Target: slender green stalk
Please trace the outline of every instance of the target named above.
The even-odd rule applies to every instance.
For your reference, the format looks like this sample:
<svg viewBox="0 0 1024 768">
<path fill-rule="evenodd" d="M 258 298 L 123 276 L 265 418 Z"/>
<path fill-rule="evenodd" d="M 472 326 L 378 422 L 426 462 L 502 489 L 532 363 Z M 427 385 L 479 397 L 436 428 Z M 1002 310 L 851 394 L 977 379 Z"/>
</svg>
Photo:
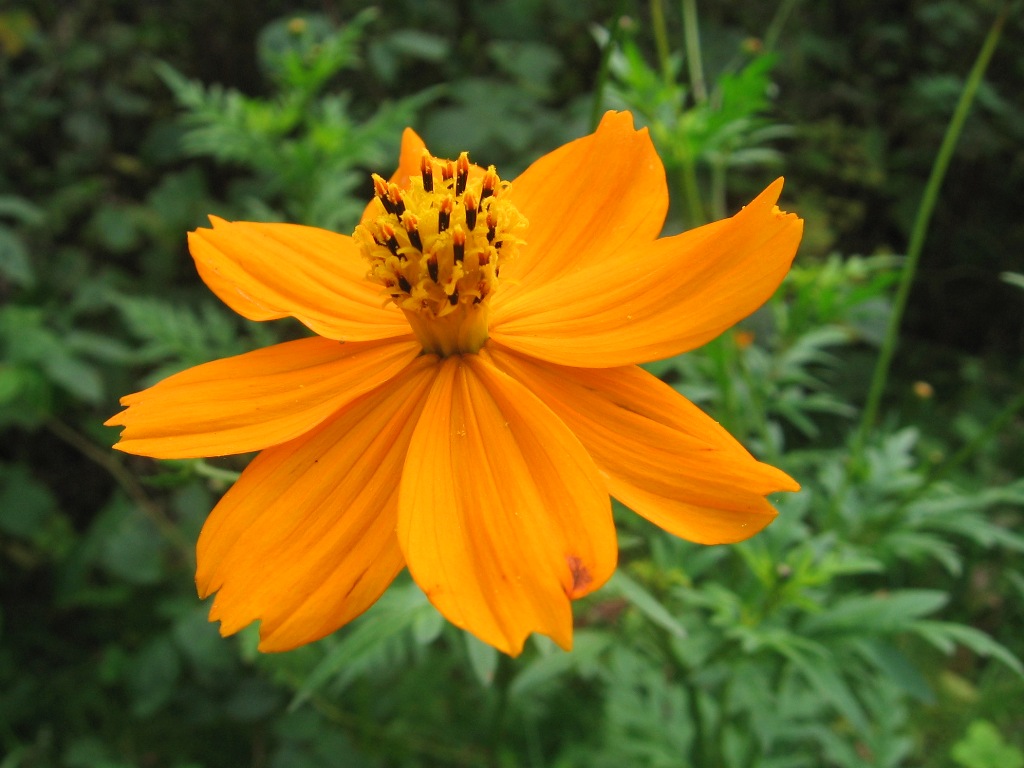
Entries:
<svg viewBox="0 0 1024 768">
<path fill-rule="evenodd" d="M 711 184 L 709 205 L 712 220 L 719 220 L 727 217 L 726 195 L 727 191 L 726 179 L 727 171 L 726 163 L 722 159 L 711 162 Z"/>
<path fill-rule="evenodd" d="M 609 37 L 602 51 L 596 82 L 590 120 L 592 130 L 596 129 L 603 112 L 603 96 L 608 80 L 608 74 L 611 56 L 619 45 L 624 29 L 623 21 L 625 0 L 620 0 L 616 13 L 609 29 Z"/>
<path fill-rule="evenodd" d="M 213 480 L 227 484 L 232 484 L 238 480 L 241 474 L 240 472 L 221 468 L 211 465 L 204 460 L 199 459 L 194 461 L 193 466 L 194 471 L 199 475 Z"/>
<path fill-rule="evenodd" d="M 762 441 L 760 452 L 761 457 L 770 463 L 778 464 L 780 460 L 779 448 L 771 432 L 765 400 L 763 394 L 746 361 L 746 351 L 737 344 L 734 355 L 741 380 L 745 383 L 748 395 L 746 409 L 749 413 L 749 421 L 753 422 L 752 427 L 746 430 L 747 434 L 756 433 Z"/>
<path fill-rule="evenodd" d="M 897 291 L 883 344 L 876 364 L 863 414 L 851 448 L 851 456 L 855 465 L 859 465 L 868 436 L 875 423 L 891 364 L 898 341 L 900 327 L 910 291 L 923 248 L 930 221 L 942 183 L 973 101 L 998 42 L 1008 14 L 1008 5 L 1004 4 L 1000 13 L 993 22 L 967 80 L 932 167 L 914 222 L 899 286 Z"/>
<path fill-rule="evenodd" d="M 691 86 L 695 102 L 699 105 L 707 101 L 708 95 L 703 69 L 696 0 L 683 0 L 682 5 L 683 25 L 687 64 Z"/>
<path fill-rule="evenodd" d="M 687 224 L 691 229 L 705 224 L 707 221 L 697 179 L 695 158 L 691 151 L 691 147 L 687 146 L 681 159 L 680 174 L 680 185 L 682 189 L 687 218 Z"/>
<path fill-rule="evenodd" d="M 684 40 L 686 49 L 687 65 L 691 83 L 691 90 L 695 104 L 700 105 L 707 101 L 708 96 L 704 79 L 696 6 L 695 0 L 684 0 L 683 5 Z M 680 184 L 686 210 L 687 222 L 690 227 L 697 227 L 707 222 L 705 210 L 700 192 L 696 166 L 696 157 L 690 142 L 686 140 L 681 159 L 680 174 Z"/>
<path fill-rule="evenodd" d="M 763 40 L 763 49 L 766 53 L 772 51 L 775 47 L 782 30 L 793 10 L 800 0 L 782 0 L 776 12 L 766 30 Z"/>
<path fill-rule="evenodd" d="M 107 471 L 136 506 L 153 524 L 162 536 L 175 547 L 184 561 L 194 565 L 195 552 L 194 546 L 165 513 L 163 508 L 149 497 L 144 487 L 138 480 L 109 450 L 96 445 L 84 435 L 58 419 L 51 419 L 45 423 L 45 428 L 58 438 Z"/>
<path fill-rule="evenodd" d="M 666 85 L 671 85 L 674 81 L 671 65 L 669 44 L 662 0 L 650 0 L 650 11 L 656 52 L 663 79 Z"/>
<path fill-rule="evenodd" d="M 509 708 L 509 689 L 514 672 L 511 659 L 500 653 L 491 688 L 497 699 L 490 701 L 493 705 L 489 714 L 487 730 L 489 734 L 488 742 L 492 745 L 492 764 L 497 766 L 500 762 L 498 756 L 500 751 L 499 746 L 503 743 L 508 724 Z"/>
<path fill-rule="evenodd" d="M 734 382 L 736 378 L 735 362 L 736 352 L 733 346 L 734 342 L 730 335 L 726 334 L 709 343 L 706 348 L 714 363 L 718 390 L 721 394 L 721 405 L 719 419 L 738 440 L 744 443 L 748 435 L 746 425 L 741 417 Z"/>
</svg>

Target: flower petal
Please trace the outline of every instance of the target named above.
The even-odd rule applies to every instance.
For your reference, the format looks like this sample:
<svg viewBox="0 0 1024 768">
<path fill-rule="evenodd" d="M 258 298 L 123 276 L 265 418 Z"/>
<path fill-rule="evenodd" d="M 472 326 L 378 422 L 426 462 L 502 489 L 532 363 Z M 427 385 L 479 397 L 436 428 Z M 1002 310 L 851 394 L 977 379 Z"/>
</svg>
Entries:
<svg viewBox="0 0 1024 768">
<path fill-rule="evenodd" d="M 401 142 L 398 166 L 389 180 L 402 188 L 408 188 L 410 176 L 418 176 L 421 172 L 421 164 L 423 153 L 426 148 L 425 141 L 411 128 L 406 128 L 403 132 Z"/>
<path fill-rule="evenodd" d="M 664 169 L 645 128 L 636 132 L 629 112 L 607 112 L 594 133 L 571 142 L 539 158 L 513 182 L 507 194 L 530 224 L 516 259 L 502 265 L 502 288 L 509 296 L 525 292 L 575 270 L 580 265 L 613 256 L 621 248 L 637 242 L 648 243 L 660 234 L 668 207 L 668 195 Z"/>
<path fill-rule="evenodd" d="M 401 142 L 398 167 L 388 180 L 403 188 L 408 188 L 410 176 L 420 175 L 421 161 L 423 152 L 426 148 L 424 141 L 412 128 L 406 128 L 403 132 Z M 381 209 L 376 199 L 371 199 L 362 213 L 361 222 L 365 224 L 367 220 L 380 214 Z M 368 183 L 367 188 L 371 188 Z"/>
<path fill-rule="evenodd" d="M 189 234 L 189 246 L 200 275 L 212 291 L 236 312 L 251 320 L 266 320 L 293 316 L 320 335 L 337 340 L 362 341 L 394 337 L 409 333 L 409 326 L 398 309 L 386 299 L 381 287 L 365 279 L 368 265 L 352 238 L 322 229 L 290 224 L 230 222 L 211 216 L 212 229 L 201 228 Z"/>
<path fill-rule="evenodd" d="M 494 363 L 541 398 L 578 437 L 606 477 L 611 494 L 655 524 L 680 537 L 703 544 L 735 542 L 752 536 L 775 518 L 776 512 L 763 496 L 778 490 L 798 491 L 799 485 L 780 470 L 755 460 L 728 432 L 669 386 L 636 366 L 610 369 L 576 369 L 533 360 L 491 344 L 488 348 Z"/>
<path fill-rule="evenodd" d="M 221 634 L 232 634 L 257 619 L 262 620 L 260 650 L 282 651 L 319 639 L 354 618 L 375 602 L 404 564 L 395 535 L 399 477 L 413 429 L 437 367 L 435 357 L 423 355 L 396 378 L 348 406 L 345 410 L 300 439 L 262 451 L 218 504 L 204 526 L 197 546 L 197 586 L 201 597 L 217 591 L 210 618 L 221 621 Z"/>
<path fill-rule="evenodd" d="M 410 185 L 410 178 L 420 176 L 422 159 L 424 151 L 428 151 L 424 141 L 412 128 L 406 128 L 403 133 L 401 143 L 398 167 L 388 180 L 403 189 L 408 189 Z M 374 218 L 385 211 L 376 199 L 372 199 L 365 208 L 361 220 L 362 224 L 366 224 L 368 219 Z M 485 173 L 485 168 L 470 162 L 469 169 L 469 176 L 471 180 L 479 178 Z"/>
<path fill-rule="evenodd" d="M 547 361 L 582 367 L 611 367 L 665 358 L 702 345 L 757 309 L 772 295 L 790 267 L 802 234 L 802 220 L 775 207 L 783 183 L 780 178 L 735 216 L 675 236 L 623 247 L 615 257 L 583 268 L 547 284 L 510 296 L 497 293 L 491 315 L 490 337 L 508 347 Z"/>
<path fill-rule="evenodd" d="M 169 377 L 146 390 L 123 397 L 120 402 L 128 408 L 107 421 L 107 425 L 124 425 L 120 442 L 113 447 L 128 453 L 166 459 L 203 457 L 243 453 L 283 443 L 305 433 L 353 400 L 397 375 L 420 353 L 420 345 L 412 340 L 341 343 L 315 337 L 280 344 L 198 366 Z"/>
<path fill-rule="evenodd" d="M 571 598 L 581 597 L 602 585 L 615 569 L 617 547 L 608 494 L 593 463 L 572 433 L 532 394 L 476 354 L 445 359 L 414 433 L 402 477 L 398 537 L 411 573 L 433 604 L 452 622 L 508 654 L 518 655 L 529 632 L 545 633 L 566 649 L 572 642 Z"/>
</svg>

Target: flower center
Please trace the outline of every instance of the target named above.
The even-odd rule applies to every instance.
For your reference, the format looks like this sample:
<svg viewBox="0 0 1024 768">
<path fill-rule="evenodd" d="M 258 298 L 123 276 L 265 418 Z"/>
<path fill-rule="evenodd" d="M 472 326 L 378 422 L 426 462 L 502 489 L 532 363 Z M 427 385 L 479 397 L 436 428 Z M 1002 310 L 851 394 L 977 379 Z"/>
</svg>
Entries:
<svg viewBox="0 0 1024 768">
<path fill-rule="evenodd" d="M 439 159 L 423 151 L 420 177 L 412 177 L 406 189 L 373 174 L 375 201 L 354 234 L 370 264 L 368 278 L 382 285 L 396 305 L 404 312 L 425 351 L 443 356 L 477 352 L 487 339 L 487 302 L 497 287 L 501 261 L 512 258 L 522 241 L 518 236 L 526 227 L 527 221 L 504 195 L 509 183 L 501 181 L 493 165 L 486 170 L 471 165 L 465 151 L 455 161 Z"/>
</svg>

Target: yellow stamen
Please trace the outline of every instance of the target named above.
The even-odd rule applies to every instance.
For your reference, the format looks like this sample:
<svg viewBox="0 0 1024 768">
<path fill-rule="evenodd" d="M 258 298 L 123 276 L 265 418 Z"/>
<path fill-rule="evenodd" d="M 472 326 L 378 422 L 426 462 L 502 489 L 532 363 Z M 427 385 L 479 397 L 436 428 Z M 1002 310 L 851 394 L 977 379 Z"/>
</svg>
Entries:
<svg viewBox="0 0 1024 768">
<path fill-rule="evenodd" d="M 528 222 L 502 194 L 509 185 L 501 180 L 493 166 L 483 172 L 471 166 L 466 152 L 455 161 L 435 158 L 425 151 L 421 160 L 419 176 L 412 176 L 406 189 L 373 175 L 376 213 L 357 227 L 354 234 L 370 264 L 369 279 L 381 284 L 389 296 L 404 313 L 425 351 L 443 356 L 477 352 L 487 340 L 487 301 L 497 288 L 500 262 L 513 258 Z"/>
</svg>

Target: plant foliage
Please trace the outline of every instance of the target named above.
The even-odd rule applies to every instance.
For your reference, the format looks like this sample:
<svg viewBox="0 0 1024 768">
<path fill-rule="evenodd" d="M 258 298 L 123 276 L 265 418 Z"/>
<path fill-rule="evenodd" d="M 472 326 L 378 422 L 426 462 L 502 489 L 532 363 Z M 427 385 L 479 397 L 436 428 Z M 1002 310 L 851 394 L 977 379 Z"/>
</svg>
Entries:
<svg viewBox="0 0 1024 768">
<path fill-rule="evenodd" d="M 839 4 L 703 5 L 696 39 L 688 0 L 678 18 L 663 3 L 393 3 L 327 3 L 323 14 L 288 14 L 287 4 L 268 3 L 232 20 L 230 7 L 189 1 L 128 7 L 110 0 L 73 4 L 42 1 L 0 10 L 0 465 L 0 768 L 424 766 L 630 766 L 1015 768 L 1024 761 L 1024 570 L 1024 479 L 1020 347 L 1020 265 L 1000 260 L 1024 247 L 1012 202 L 1020 179 L 1020 109 L 1006 80 L 1024 37 L 1006 34 L 953 167 L 949 210 L 941 211 L 879 421 L 857 457 L 851 449 L 871 366 L 885 337 L 911 216 L 976 47 L 998 7 L 930 0 L 905 11 L 874 1 L 855 13 Z M 193 592 L 194 543 L 205 516 L 245 462 L 127 460 L 109 449 L 114 433 L 98 425 L 116 409 L 116 398 L 187 366 L 300 335 L 298 325 L 245 323 L 214 301 L 193 273 L 183 237 L 208 215 L 298 222 L 350 232 L 367 201 L 369 172 L 390 172 L 402 127 L 415 124 L 438 151 L 469 150 L 510 177 L 543 151 L 586 130 L 587 114 L 627 106 L 647 125 L 666 163 L 674 202 L 670 231 L 724 215 L 773 174 L 787 173 L 787 207 L 808 219 L 804 248 L 782 289 L 760 312 L 704 348 L 648 367 L 716 417 L 757 455 L 787 468 L 804 490 L 775 499 L 781 515 L 764 533 L 737 546 L 699 547 L 665 535 L 634 515 L 620 515 L 621 568 L 605 588 L 576 605 L 575 649 L 568 654 L 539 637 L 514 661 L 447 624 L 407 576 L 351 626 L 311 646 L 277 656 L 256 653 L 255 627 L 222 639 Z"/>
</svg>

